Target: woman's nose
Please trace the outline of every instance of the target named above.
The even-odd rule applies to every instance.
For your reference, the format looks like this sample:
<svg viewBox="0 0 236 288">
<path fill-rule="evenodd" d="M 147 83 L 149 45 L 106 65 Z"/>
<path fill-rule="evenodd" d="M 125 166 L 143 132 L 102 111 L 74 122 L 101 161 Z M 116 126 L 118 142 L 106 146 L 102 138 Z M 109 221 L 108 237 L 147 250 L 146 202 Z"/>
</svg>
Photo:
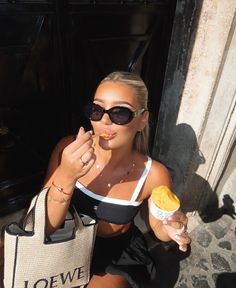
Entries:
<svg viewBox="0 0 236 288">
<path fill-rule="evenodd" d="M 112 124 L 112 122 L 110 118 L 108 113 L 104 113 L 104 114 L 101 120 L 100 120 L 103 124 L 108 125 Z"/>
</svg>

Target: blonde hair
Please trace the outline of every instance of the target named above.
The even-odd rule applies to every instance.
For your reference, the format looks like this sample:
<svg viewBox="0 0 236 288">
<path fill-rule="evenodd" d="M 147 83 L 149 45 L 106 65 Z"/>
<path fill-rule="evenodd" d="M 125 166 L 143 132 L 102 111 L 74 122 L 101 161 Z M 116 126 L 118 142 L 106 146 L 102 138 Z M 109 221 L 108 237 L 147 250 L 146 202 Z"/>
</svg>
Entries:
<svg viewBox="0 0 236 288">
<path fill-rule="evenodd" d="M 139 75 L 130 72 L 120 71 L 116 71 L 111 73 L 102 80 L 100 84 L 104 83 L 105 82 L 116 82 L 125 84 L 132 87 L 134 90 L 138 99 L 138 101 L 140 105 L 140 109 L 143 109 L 148 110 L 148 90 L 144 82 Z M 137 132 L 134 139 L 134 149 L 135 149 L 139 152 L 144 154 L 148 154 L 149 152 L 149 124 L 147 123 L 145 127 L 142 131 Z"/>
</svg>

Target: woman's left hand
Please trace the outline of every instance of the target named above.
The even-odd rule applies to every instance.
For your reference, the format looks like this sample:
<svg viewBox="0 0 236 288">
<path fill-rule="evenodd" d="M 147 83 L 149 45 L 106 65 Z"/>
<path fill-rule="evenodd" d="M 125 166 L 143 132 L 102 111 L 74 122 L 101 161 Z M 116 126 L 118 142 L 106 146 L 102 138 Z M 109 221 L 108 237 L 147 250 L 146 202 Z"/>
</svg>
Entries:
<svg viewBox="0 0 236 288">
<path fill-rule="evenodd" d="M 179 211 L 177 211 L 171 216 L 166 219 L 163 220 L 163 225 L 169 237 L 179 245 L 179 249 L 184 252 L 187 251 L 187 246 L 191 241 L 191 240 L 187 232 L 187 226 L 188 220 L 187 216 L 183 213 Z"/>
</svg>

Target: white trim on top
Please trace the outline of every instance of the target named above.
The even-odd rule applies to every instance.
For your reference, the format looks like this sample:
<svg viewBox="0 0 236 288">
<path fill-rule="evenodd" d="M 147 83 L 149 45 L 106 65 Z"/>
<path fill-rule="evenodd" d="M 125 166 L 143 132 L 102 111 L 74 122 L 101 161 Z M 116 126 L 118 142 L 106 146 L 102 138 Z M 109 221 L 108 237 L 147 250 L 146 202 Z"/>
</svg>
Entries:
<svg viewBox="0 0 236 288">
<path fill-rule="evenodd" d="M 142 201 L 135 201 L 119 199 L 108 197 L 103 196 L 96 194 L 89 190 L 78 181 L 76 183 L 76 187 L 80 189 L 83 193 L 92 198 L 103 202 L 109 203 L 126 206 L 137 206 L 141 205 Z"/>
<path fill-rule="evenodd" d="M 152 164 L 152 160 L 148 155 L 148 159 L 142 174 L 137 185 L 133 194 L 130 201 L 133 202 L 137 200 L 135 199 L 137 199 L 145 181 L 150 170 Z"/>
</svg>

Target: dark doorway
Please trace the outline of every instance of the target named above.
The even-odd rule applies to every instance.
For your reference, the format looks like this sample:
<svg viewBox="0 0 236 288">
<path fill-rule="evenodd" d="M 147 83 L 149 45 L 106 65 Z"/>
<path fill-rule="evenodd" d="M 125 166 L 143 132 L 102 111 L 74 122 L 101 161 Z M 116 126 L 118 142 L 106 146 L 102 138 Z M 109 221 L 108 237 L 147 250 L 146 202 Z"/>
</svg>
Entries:
<svg viewBox="0 0 236 288">
<path fill-rule="evenodd" d="M 128 0 L 124 1 L 54 0 L 42 1 L 38 0 L 16 1 L 7 0 L 0 3 L 0 179 L 0 215 L 6 214 L 24 205 L 38 190 L 44 174 L 49 156 L 55 144 L 62 136 L 76 132 L 81 125 L 88 127 L 88 123 L 83 115 L 83 106 L 92 96 L 97 85 L 104 76 L 115 70 L 127 70 L 134 71 L 142 76 L 149 89 L 150 99 L 149 107 L 152 117 L 151 131 L 155 131 L 168 52 L 176 1 L 169 0 L 155 1 Z M 151 146 L 154 135 L 151 135 Z"/>
</svg>

